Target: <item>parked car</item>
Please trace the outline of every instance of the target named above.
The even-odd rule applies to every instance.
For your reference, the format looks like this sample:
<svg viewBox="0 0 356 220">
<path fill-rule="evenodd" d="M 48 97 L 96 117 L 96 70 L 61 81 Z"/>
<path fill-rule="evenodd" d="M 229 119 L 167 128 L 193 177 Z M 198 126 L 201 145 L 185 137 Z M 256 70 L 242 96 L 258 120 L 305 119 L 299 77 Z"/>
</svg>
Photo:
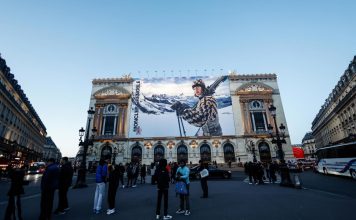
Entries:
<svg viewBox="0 0 356 220">
<path fill-rule="evenodd" d="M 208 168 L 209 174 L 209 178 L 217 178 L 230 179 L 231 177 L 231 171 L 218 169 L 218 168 L 209 165 Z M 200 179 L 200 174 L 198 170 L 199 170 L 200 166 L 195 166 L 190 169 L 190 179 Z"/>
</svg>

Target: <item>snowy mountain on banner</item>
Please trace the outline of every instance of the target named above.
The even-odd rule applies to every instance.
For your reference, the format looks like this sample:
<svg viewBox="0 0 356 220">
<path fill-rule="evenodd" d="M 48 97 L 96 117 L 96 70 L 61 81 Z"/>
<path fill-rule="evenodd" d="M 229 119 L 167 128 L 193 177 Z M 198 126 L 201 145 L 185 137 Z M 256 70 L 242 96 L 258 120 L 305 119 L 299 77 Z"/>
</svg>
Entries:
<svg viewBox="0 0 356 220">
<path fill-rule="evenodd" d="M 156 94 L 149 96 L 141 95 L 140 98 L 139 103 L 134 99 L 132 99 L 133 103 L 134 103 L 133 108 L 138 107 L 141 112 L 148 114 L 156 114 L 154 115 L 164 114 L 167 112 L 175 112 L 171 108 L 172 104 L 178 101 L 187 104 L 192 107 L 197 103 L 198 99 L 193 96 L 185 96 L 182 94 L 178 96 L 169 96 L 165 94 L 161 94 L 157 95 Z M 218 109 L 221 109 L 232 105 L 231 97 L 226 95 L 222 95 L 218 96 L 214 96 L 217 101 Z"/>
</svg>

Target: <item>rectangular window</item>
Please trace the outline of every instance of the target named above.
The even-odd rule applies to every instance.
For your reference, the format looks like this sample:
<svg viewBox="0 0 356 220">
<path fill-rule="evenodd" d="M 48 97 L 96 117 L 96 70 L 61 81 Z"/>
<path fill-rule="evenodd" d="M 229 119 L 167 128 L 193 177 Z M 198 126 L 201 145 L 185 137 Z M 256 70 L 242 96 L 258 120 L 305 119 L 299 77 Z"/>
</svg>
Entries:
<svg viewBox="0 0 356 220">
<path fill-rule="evenodd" d="M 253 120 L 252 118 L 252 122 L 254 122 L 254 126 L 255 132 L 267 131 L 266 130 L 265 120 L 264 113 L 262 112 L 253 112 L 252 114 Z"/>
<path fill-rule="evenodd" d="M 106 116 L 105 119 L 105 130 L 104 135 L 112 135 L 114 130 L 114 126 L 115 116 Z"/>
</svg>

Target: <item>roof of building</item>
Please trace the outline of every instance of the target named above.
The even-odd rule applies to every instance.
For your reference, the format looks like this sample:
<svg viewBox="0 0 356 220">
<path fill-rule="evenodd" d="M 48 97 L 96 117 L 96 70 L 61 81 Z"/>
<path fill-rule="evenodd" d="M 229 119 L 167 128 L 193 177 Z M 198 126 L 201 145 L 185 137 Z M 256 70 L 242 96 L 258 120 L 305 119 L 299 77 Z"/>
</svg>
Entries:
<svg viewBox="0 0 356 220">
<path fill-rule="evenodd" d="M 307 140 L 315 139 L 314 138 L 314 137 L 312 133 L 313 132 L 307 132 L 303 138 L 302 141 L 303 142 Z"/>
<path fill-rule="evenodd" d="M 321 117 L 326 111 L 333 102 L 338 99 L 340 95 L 344 90 L 352 81 L 353 78 L 356 73 L 356 54 L 353 59 L 350 63 L 348 67 L 344 72 L 340 79 L 328 97 L 325 101 L 312 123 L 312 126 L 316 125 L 316 124 Z"/>
<path fill-rule="evenodd" d="M 24 103 L 25 103 L 31 113 L 39 123 L 46 132 L 46 128 L 30 102 L 23 90 L 22 90 L 20 85 L 19 85 L 17 80 L 14 78 L 14 74 L 10 73 L 11 69 L 6 65 L 6 61 L 1 57 L 1 53 L 0 56 L 0 71 L 2 71 L 4 75 L 11 84 L 12 86 L 19 95 Z"/>
</svg>

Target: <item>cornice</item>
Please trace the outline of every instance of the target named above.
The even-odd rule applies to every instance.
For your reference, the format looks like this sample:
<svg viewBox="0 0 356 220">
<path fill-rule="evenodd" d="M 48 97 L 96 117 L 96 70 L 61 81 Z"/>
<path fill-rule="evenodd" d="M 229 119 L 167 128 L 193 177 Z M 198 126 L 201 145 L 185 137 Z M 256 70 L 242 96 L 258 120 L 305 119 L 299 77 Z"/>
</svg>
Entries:
<svg viewBox="0 0 356 220">
<path fill-rule="evenodd" d="M 132 77 L 129 75 L 125 75 L 127 76 L 124 76 L 120 78 L 107 78 L 97 79 L 93 79 L 92 84 L 95 85 L 105 84 L 116 83 L 132 83 L 134 81 Z"/>
<path fill-rule="evenodd" d="M 273 73 L 267 73 L 265 74 L 246 74 L 238 75 L 240 74 L 234 75 L 236 74 L 231 74 L 229 75 L 229 79 L 233 81 L 249 81 L 264 80 L 266 81 L 271 80 L 269 81 L 275 80 L 277 79 L 277 75 Z"/>
</svg>

